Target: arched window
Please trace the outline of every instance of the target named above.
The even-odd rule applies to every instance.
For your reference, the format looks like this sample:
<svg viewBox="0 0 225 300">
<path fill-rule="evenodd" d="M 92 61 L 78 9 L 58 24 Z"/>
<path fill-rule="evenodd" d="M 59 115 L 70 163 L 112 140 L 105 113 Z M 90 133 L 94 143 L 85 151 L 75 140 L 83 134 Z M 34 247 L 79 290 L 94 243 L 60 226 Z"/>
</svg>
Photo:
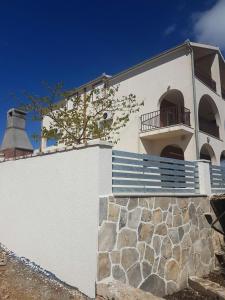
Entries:
<svg viewBox="0 0 225 300">
<path fill-rule="evenodd" d="M 208 160 L 212 163 L 214 164 L 216 162 L 215 155 L 215 154 L 212 148 L 209 144 L 204 144 L 201 149 L 200 152 L 200 159 Z"/>
<path fill-rule="evenodd" d="M 160 154 L 161 157 L 171 158 L 175 159 L 184 160 L 184 153 L 183 151 L 179 146 L 175 145 L 170 145 L 166 146 L 161 152 L 161 156 Z"/>
<path fill-rule="evenodd" d="M 220 137 L 219 132 L 220 120 L 219 113 L 217 107 L 215 103 L 211 97 L 207 95 L 204 95 L 201 99 L 199 103 L 198 115 L 199 119 L 199 130 L 204 132 L 210 135 L 214 136 L 218 138 Z"/>
<path fill-rule="evenodd" d="M 184 99 L 183 95 L 179 90 L 173 89 L 167 92 L 161 97 L 159 101 L 160 111 L 160 127 L 164 127 L 179 124 L 183 124 L 190 125 L 190 111 L 184 107 Z"/>
</svg>

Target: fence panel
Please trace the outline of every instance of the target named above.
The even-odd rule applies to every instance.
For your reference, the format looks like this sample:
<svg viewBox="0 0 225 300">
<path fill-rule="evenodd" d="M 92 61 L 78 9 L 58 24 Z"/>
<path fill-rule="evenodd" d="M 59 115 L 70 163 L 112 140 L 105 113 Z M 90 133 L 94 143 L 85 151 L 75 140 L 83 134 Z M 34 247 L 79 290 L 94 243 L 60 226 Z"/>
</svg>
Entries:
<svg viewBox="0 0 225 300">
<path fill-rule="evenodd" d="M 225 193 L 225 167 L 211 165 L 210 168 L 211 187 L 213 195 L 214 194 L 218 194 Z"/>
<path fill-rule="evenodd" d="M 112 181 L 113 193 L 126 194 L 138 193 L 142 194 L 147 193 L 155 193 L 160 194 L 166 193 L 177 194 L 175 193 L 194 194 L 199 193 L 199 185 L 198 168 L 197 163 L 193 162 L 148 155 L 115 150 L 114 149 L 112 157 L 112 168 L 113 172 L 112 175 L 113 179 Z"/>
</svg>

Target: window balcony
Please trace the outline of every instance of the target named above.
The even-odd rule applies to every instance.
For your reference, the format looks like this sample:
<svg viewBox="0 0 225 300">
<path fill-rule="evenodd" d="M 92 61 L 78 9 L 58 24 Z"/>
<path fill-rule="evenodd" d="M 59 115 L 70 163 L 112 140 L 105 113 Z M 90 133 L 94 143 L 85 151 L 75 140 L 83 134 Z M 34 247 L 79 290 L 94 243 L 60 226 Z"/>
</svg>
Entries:
<svg viewBox="0 0 225 300">
<path fill-rule="evenodd" d="M 156 139 L 169 137 L 178 136 L 186 134 L 193 134 L 193 130 L 190 126 L 190 110 L 186 108 L 180 109 L 179 107 L 173 106 L 165 109 L 152 112 L 144 114 L 140 117 L 140 138 Z"/>
</svg>

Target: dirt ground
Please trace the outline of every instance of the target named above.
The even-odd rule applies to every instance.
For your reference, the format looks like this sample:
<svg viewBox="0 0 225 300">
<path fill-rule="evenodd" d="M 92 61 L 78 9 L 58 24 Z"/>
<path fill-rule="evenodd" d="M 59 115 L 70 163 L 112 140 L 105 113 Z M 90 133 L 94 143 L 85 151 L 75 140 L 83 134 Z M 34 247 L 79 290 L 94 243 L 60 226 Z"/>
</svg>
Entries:
<svg viewBox="0 0 225 300">
<path fill-rule="evenodd" d="M 225 287 L 225 274 L 223 274 L 219 272 L 214 272 L 210 273 L 207 277 L 204 278 L 210 279 L 209 280 L 219 284 L 224 287 Z"/>
<path fill-rule="evenodd" d="M 79 291 L 64 284 L 52 276 L 46 276 L 40 272 L 31 267 L 25 263 L 23 263 L 16 257 L 6 255 L 7 261 L 6 266 L 0 266 L 0 299 L 3 300 L 7 299 L 8 300 L 89 300 L 89 298 L 84 295 Z"/>
<path fill-rule="evenodd" d="M 185 289 L 183 290 L 178 292 L 172 295 L 166 296 L 165 299 L 170 300 L 212 300 L 212 298 L 211 297 L 207 297 L 204 295 L 202 295 L 195 291 L 191 289 Z"/>
</svg>

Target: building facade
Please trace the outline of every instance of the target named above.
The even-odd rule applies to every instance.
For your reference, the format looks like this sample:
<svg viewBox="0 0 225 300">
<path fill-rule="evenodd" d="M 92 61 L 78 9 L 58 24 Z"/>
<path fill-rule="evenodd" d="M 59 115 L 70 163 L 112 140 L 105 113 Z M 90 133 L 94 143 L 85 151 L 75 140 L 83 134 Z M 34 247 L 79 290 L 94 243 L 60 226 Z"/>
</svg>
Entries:
<svg viewBox="0 0 225 300">
<path fill-rule="evenodd" d="M 110 85 L 119 85 L 119 95 L 135 94 L 138 100 L 144 101 L 144 105 L 138 114 L 132 115 L 127 126 L 120 131 L 120 141 L 113 147 L 117 149 L 187 160 L 206 159 L 217 165 L 223 163 L 225 159 L 225 61 L 218 47 L 194 43 L 187 41 L 185 43 L 162 53 L 157 56 L 113 76 L 103 75 L 75 90 L 82 93 L 102 84 L 107 80 Z M 47 118 L 43 123 L 46 127 Z"/>
</svg>

